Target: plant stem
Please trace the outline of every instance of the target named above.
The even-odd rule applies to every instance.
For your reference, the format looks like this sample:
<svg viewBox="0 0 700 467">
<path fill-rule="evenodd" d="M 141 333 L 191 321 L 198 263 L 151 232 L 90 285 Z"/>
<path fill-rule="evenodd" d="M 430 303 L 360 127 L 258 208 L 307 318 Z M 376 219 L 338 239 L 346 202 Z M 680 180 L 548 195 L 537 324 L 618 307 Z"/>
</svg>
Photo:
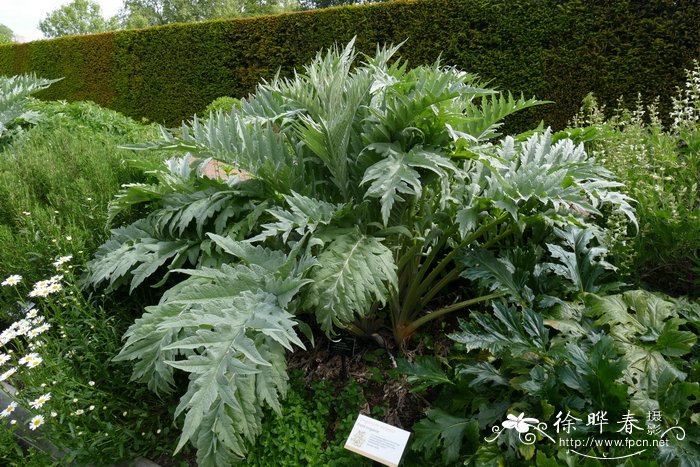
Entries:
<svg viewBox="0 0 700 467">
<path fill-rule="evenodd" d="M 506 213 L 486 224 L 482 226 L 470 235 L 444 257 L 430 273 L 425 280 L 420 283 L 417 287 L 412 287 L 407 298 L 406 304 L 413 307 L 417 301 L 419 297 L 426 293 L 428 289 L 442 271 L 451 264 L 453 260 L 460 252 L 461 248 L 468 245 L 508 219 L 508 214 Z"/>
<path fill-rule="evenodd" d="M 472 305 L 501 297 L 505 294 L 498 292 L 482 296 L 459 302 L 454 304 L 428 313 L 412 322 L 404 328 L 403 339 L 407 338 L 420 327 L 430 321 L 452 312 L 457 311 Z"/>
<path fill-rule="evenodd" d="M 447 274 L 420 299 L 419 304 L 419 309 L 425 307 L 432 299 L 436 295 L 444 288 L 450 283 L 459 278 L 462 268 L 455 268 Z"/>
<path fill-rule="evenodd" d="M 482 245 L 482 248 L 487 249 L 502 239 L 509 235 L 515 231 L 516 227 L 515 225 L 511 225 L 511 226 Z"/>
</svg>

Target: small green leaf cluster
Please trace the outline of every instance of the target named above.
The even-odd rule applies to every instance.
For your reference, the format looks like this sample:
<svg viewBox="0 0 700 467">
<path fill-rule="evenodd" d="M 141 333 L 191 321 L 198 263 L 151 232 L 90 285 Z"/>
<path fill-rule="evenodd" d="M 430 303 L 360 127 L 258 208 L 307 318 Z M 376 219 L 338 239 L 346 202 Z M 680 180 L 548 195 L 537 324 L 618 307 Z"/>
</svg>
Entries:
<svg viewBox="0 0 700 467">
<path fill-rule="evenodd" d="M 248 455 L 244 465 L 265 467 L 270 465 L 295 466 L 302 464 L 312 466 L 349 466 L 370 465 L 341 447 L 349 434 L 359 411 L 366 402 L 358 384 L 352 380 L 341 390 L 335 390 L 328 381 L 305 382 L 299 371 L 290 373 L 290 388 L 280 416 L 266 418 L 262 426 L 262 431 Z"/>
</svg>

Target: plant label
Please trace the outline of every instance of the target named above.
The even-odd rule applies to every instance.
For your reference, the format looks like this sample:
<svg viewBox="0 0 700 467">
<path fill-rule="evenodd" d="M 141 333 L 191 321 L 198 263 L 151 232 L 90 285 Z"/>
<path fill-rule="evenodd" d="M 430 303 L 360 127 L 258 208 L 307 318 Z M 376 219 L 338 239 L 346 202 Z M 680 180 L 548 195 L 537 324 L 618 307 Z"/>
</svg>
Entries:
<svg viewBox="0 0 700 467">
<path fill-rule="evenodd" d="M 392 467 L 397 467 L 400 461 L 410 435 L 410 432 L 404 430 L 360 414 L 357 419 L 349 436 L 344 447 L 349 450 L 380 463 Z"/>
<path fill-rule="evenodd" d="M 349 357 L 353 357 L 355 354 L 355 348 L 356 340 L 351 337 L 341 337 L 336 340 L 331 340 L 329 345 L 329 349 L 332 354 L 337 355 Z"/>
</svg>

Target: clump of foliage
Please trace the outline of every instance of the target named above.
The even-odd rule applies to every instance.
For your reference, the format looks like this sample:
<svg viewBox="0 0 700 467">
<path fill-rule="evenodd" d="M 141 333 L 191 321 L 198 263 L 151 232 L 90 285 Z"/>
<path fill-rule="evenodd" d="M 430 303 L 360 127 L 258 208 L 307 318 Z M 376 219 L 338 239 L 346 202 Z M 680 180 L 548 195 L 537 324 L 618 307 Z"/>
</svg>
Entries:
<svg viewBox="0 0 700 467">
<path fill-rule="evenodd" d="M 60 80 L 50 80 L 36 77 L 33 73 L 8 77 L 0 75 L 0 149 L 9 143 L 13 136 L 22 131 L 23 126 L 29 124 L 35 124 L 39 118 L 40 114 L 27 108 L 30 101 L 29 96 Z"/>
<path fill-rule="evenodd" d="M 290 390 L 281 409 L 282 415 L 278 417 L 269 417 L 264 420 L 261 433 L 248 455 L 244 465 L 265 467 L 270 465 L 289 466 L 296 466 L 302 463 L 309 466 L 355 466 L 370 465 L 369 461 L 364 462 L 355 455 L 342 448 L 344 441 L 349 434 L 359 411 L 366 402 L 359 384 L 352 380 L 338 392 L 326 380 L 305 382 L 300 372 L 296 371 L 290 375 Z"/>
<path fill-rule="evenodd" d="M 73 251 L 77 256 L 89 256 L 106 237 L 107 203 L 125 182 L 144 179 L 141 172 L 125 164 L 124 159 L 135 156 L 132 151 L 116 148 L 121 144 L 137 139 L 153 137 L 156 133 L 152 127 L 145 127 L 128 118 L 90 103 L 33 102 L 29 106 L 30 110 L 43 114 L 41 123 L 27 130 L 0 154 L 0 272 L 20 271 L 29 280 L 38 281 L 50 272 L 47 268 L 54 256 L 56 249 Z M 14 304 L 15 298 L 0 290 L 0 297 L 5 305 Z M 150 153 L 145 158 L 159 158 L 158 154 Z"/>
<path fill-rule="evenodd" d="M 697 295 L 700 284 L 700 148 L 700 68 L 696 63 L 696 69 L 687 71 L 687 82 L 684 89 L 679 89 L 673 100 L 672 122 L 670 128 L 664 128 L 655 104 L 645 107 L 639 100 L 634 111 L 625 110 L 621 105 L 612 118 L 606 119 L 603 112 L 592 95 L 587 98 L 581 113 L 574 122 L 579 127 L 585 126 L 596 134 L 588 144 L 590 150 L 625 182 L 624 191 L 636 200 L 640 229 L 637 235 L 626 236 L 624 226 L 615 226 L 619 233 L 611 244 L 624 279 L 675 295 Z M 617 222 L 613 216 L 611 226 Z"/>
<path fill-rule="evenodd" d="M 700 306 L 683 301 L 667 299 L 645 291 L 636 290 L 608 296 L 586 294 L 581 301 L 564 302 L 550 309 L 535 310 L 494 302 L 492 313 L 473 313 L 450 337 L 456 344 L 448 359 L 452 367 L 446 372 L 433 357 L 422 357 L 412 364 L 404 362 L 403 367 L 417 391 L 439 387 L 441 392 L 425 418 L 413 427 L 417 437 L 412 449 L 422 451 L 431 459 L 439 456 L 445 465 L 501 465 L 528 465 L 536 459 L 539 465 L 570 465 L 583 459 L 580 454 L 601 459 L 629 456 L 632 451 L 627 445 L 581 444 L 580 453 L 572 453 L 558 444 L 561 437 L 585 441 L 590 437 L 613 440 L 625 439 L 619 425 L 627 414 L 633 414 L 643 427 L 641 432 L 635 430 L 635 438 L 650 440 L 670 427 L 678 426 L 684 429 L 684 436 L 668 435 L 668 445 L 636 453 L 635 461 L 691 464 L 700 453 L 696 413 L 700 388 L 697 378 L 698 360 L 693 348 L 697 340 Z M 536 421 L 525 421 L 533 426 L 546 421 L 550 439 L 535 433 L 537 443 L 524 443 L 516 431 L 501 429 L 501 422 L 523 413 Z M 563 419 L 562 414 L 570 415 L 576 424 L 575 431 L 563 432 L 553 424 L 554 418 Z M 660 413 L 654 424 L 662 428 L 653 434 L 647 431 L 648 413 Z M 590 414 L 604 413 L 605 424 L 591 424 Z"/>
<path fill-rule="evenodd" d="M 226 112 L 231 112 L 234 107 L 239 107 L 241 103 L 240 99 L 235 98 L 227 96 L 223 96 L 216 99 L 209 104 L 206 108 L 204 114 L 207 115 L 213 113 L 218 113 L 219 111 Z"/>
<path fill-rule="evenodd" d="M 360 318 L 376 318 L 390 327 L 398 344 L 403 345 L 423 324 L 500 296 L 513 296 L 522 304 L 532 304 L 545 276 L 581 274 L 571 256 L 599 260 L 598 242 L 575 228 L 588 226 L 593 229 L 602 209 L 615 208 L 635 220 L 628 198 L 615 190 L 620 184 L 578 145 L 549 131 L 499 139 L 503 118 L 543 102 L 484 89 L 476 76 L 439 64 L 411 69 L 399 61 L 389 62 L 397 48 L 382 48 L 358 65 L 351 45 L 320 55 L 292 79 L 277 79 L 259 86 L 256 93 L 230 112 L 184 124 L 178 137 L 164 131 L 163 140 L 140 148 L 186 150 L 192 154 L 170 160 L 165 168 L 149 168 L 158 183 L 130 185 L 116 197 L 110 208 L 113 215 L 134 206 L 143 206 L 149 214 L 132 224 L 116 229 L 91 262 L 87 282 L 115 287 L 128 284 L 133 289 L 148 281 L 171 285 L 157 305 L 150 306 L 125 334 L 126 342 L 117 359 L 134 361 L 134 377 L 159 393 L 175 390 L 175 368 L 190 373 L 189 387 L 175 413 L 185 415 L 179 449 L 190 440 L 197 448 L 200 465 L 221 465 L 241 457 L 260 432 L 264 405 L 279 413 L 287 388 L 285 352 L 304 345 L 296 329 L 308 335 L 307 319 L 315 320 L 329 336 L 339 327 L 361 332 Z M 212 159 L 227 167 L 226 176 L 213 179 L 201 176 Z M 550 252 L 525 246 L 540 243 L 553 244 Z M 546 260 L 564 265 L 533 268 Z M 581 280 L 577 285 L 585 293 L 592 284 Z M 521 264 L 530 264 L 529 274 L 519 273 Z M 454 294 L 456 284 L 473 283 Z"/>
<path fill-rule="evenodd" d="M 624 191 L 637 200 L 638 231 L 618 212 L 606 210 L 605 229 L 563 230 L 567 245 L 546 244 L 552 262 L 536 264 L 520 261 L 511 267 L 510 294 L 505 301 L 494 301 L 491 313 L 472 313 L 450 337 L 455 344 L 446 358 L 423 357 L 401 364 L 415 390 L 422 393 L 430 389 L 438 395 L 426 418 L 413 427 L 417 437 L 413 446 L 423 460 L 440 457 L 444 465 L 573 465 L 588 457 L 587 462 L 614 458 L 665 465 L 694 465 L 700 453 L 697 411 L 700 392 L 697 346 L 700 304 L 638 289 L 606 296 L 622 285 L 615 280 L 639 283 L 673 293 L 697 294 L 696 250 L 700 247 L 697 186 L 700 179 L 698 135 L 698 111 L 700 107 L 700 68 L 689 72 L 687 85 L 673 100 L 672 126 L 665 130 L 655 105 L 644 108 L 640 101 L 632 112 L 621 107 L 609 120 L 591 95 L 584 102 L 584 110 L 564 133 L 585 142 L 592 153 L 625 181 Z M 649 443 L 643 451 L 626 445 L 588 443 L 592 439 L 623 442 L 627 433 L 620 429 L 624 417 L 632 417 L 639 426 L 632 431 L 636 441 Z M 577 431 L 562 432 L 551 423 L 563 414 L 572 416 Z M 564 281 L 553 294 L 551 275 L 544 288 L 535 280 L 545 270 Z M 593 414 L 604 414 L 605 424 L 590 423 Z M 563 439 L 581 443 L 582 448 L 558 444 Z M 537 430 L 540 421 L 548 423 L 548 436 Z M 522 301 L 523 291 L 535 300 Z M 660 438 L 667 442 L 655 447 Z M 606 259 L 620 267 L 616 270 Z"/>
<path fill-rule="evenodd" d="M 15 428 L 4 424 L 0 424 L 0 458 L 7 467 L 47 467 L 57 465 L 54 459 L 49 455 L 31 447 L 26 448 L 20 444 L 15 435 Z"/>
</svg>

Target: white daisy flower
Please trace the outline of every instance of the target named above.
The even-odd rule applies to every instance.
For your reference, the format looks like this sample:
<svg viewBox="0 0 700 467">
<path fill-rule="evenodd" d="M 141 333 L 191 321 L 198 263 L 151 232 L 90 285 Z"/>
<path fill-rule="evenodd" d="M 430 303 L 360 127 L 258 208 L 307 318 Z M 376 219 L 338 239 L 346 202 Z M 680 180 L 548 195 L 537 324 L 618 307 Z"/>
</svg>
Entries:
<svg viewBox="0 0 700 467">
<path fill-rule="evenodd" d="M 44 360 L 40 357 L 37 358 L 30 361 L 26 364 L 27 368 L 34 368 L 40 364 L 40 363 Z"/>
<path fill-rule="evenodd" d="M 58 258 L 57 259 L 54 263 L 52 263 L 54 267 L 59 268 L 64 264 L 68 262 L 72 259 L 72 255 L 68 255 L 66 256 L 62 256 Z"/>
<path fill-rule="evenodd" d="M 47 287 L 47 291 L 50 295 L 50 293 L 55 293 L 59 291 L 63 288 L 61 284 L 57 283 L 52 283 Z"/>
<path fill-rule="evenodd" d="M 0 381 L 4 381 L 14 374 L 15 372 L 16 374 L 17 369 L 18 368 L 14 367 L 8 370 L 0 375 Z"/>
<path fill-rule="evenodd" d="M 4 418 L 9 416 L 15 409 L 17 406 L 17 402 L 12 402 L 1 412 L 0 413 L 0 418 Z"/>
<path fill-rule="evenodd" d="M 24 365 L 29 368 L 33 368 L 40 364 L 44 360 L 36 353 L 32 352 L 23 357 L 19 360 L 19 364 Z"/>
<path fill-rule="evenodd" d="M 7 354 L 3 353 L 0 352 L 0 365 L 2 365 L 9 361 L 11 358 L 11 356 Z"/>
<path fill-rule="evenodd" d="M 51 394 L 50 392 L 48 393 L 43 395 L 31 402 L 30 405 L 32 408 L 37 409 L 41 408 L 43 405 L 51 399 Z"/>
<path fill-rule="evenodd" d="M 48 296 L 49 292 L 48 288 L 35 288 L 29 293 L 29 297 L 44 297 Z"/>
<path fill-rule="evenodd" d="M 16 285 L 22 280 L 22 276 L 20 275 L 12 275 L 8 277 L 7 277 L 0 285 L 5 286 L 12 286 Z"/>
<path fill-rule="evenodd" d="M 83 409 L 79 409 L 75 411 L 75 415 L 81 415 L 85 412 L 84 411 Z"/>
<path fill-rule="evenodd" d="M 45 321 L 45 317 L 41 315 L 39 315 L 30 321 L 34 325 L 38 325 L 44 322 Z"/>
<path fill-rule="evenodd" d="M 37 317 L 38 315 L 38 310 L 34 308 L 28 310 L 25 317 L 27 318 L 25 319 L 32 319 Z"/>
<path fill-rule="evenodd" d="M 24 319 L 22 319 L 13 323 L 12 324 L 9 329 L 16 330 L 20 328 L 25 327 L 29 324 L 30 324 L 28 320 Z"/>
<path fill-rule="evenodd" d="M 16 322 L 12 324 L 11 329 L 15 332 L 15 337 L 23 335 L 27 333 L 31 328 L 31 323 L 25 319 Z"/>
<path fill-rule="evenodd" d="M 43 425 L 44 421 L 44 417 L 41 415 L 36 415 L 31 419 L 29 423 L 29 427 L 31 430 L 35 430 L 42 425 Z"/>
<path fill-rule="evenodd" d="M 8 328 L 1 333 L 0 334 L 0 344 L 3 345 L 7 344 L 9 342 L 17 336 L 17 335 L 16 331 Z"/>
</svg>

